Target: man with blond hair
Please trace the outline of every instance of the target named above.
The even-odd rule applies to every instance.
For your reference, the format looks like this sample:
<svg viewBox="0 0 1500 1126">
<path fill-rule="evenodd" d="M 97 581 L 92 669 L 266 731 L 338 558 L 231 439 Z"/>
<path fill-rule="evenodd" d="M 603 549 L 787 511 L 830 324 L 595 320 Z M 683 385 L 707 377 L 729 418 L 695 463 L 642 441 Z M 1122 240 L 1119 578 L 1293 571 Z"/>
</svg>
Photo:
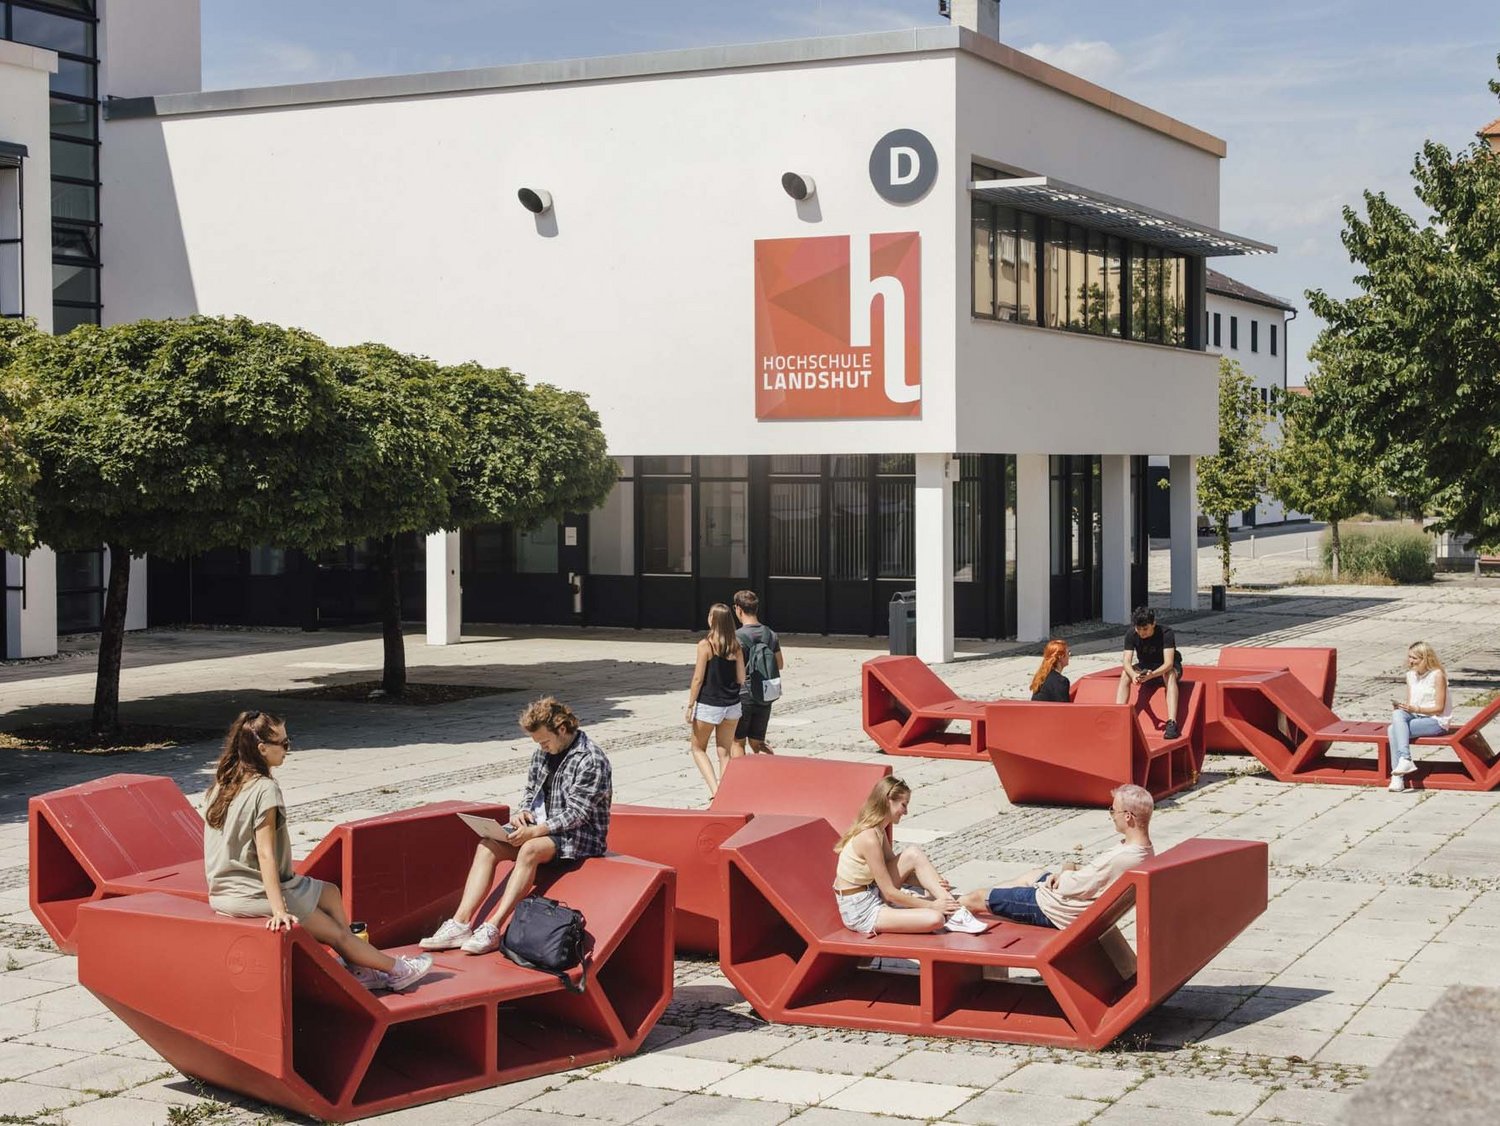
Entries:
<svg viewBox="0 0 1500 1126">
<path fill-rule="evenodd" d="M 1119 844 L 1082 867 L 1067 861 L 1055 871 L 1032 870 L 1015 882 L 990 889 L 972 891 L 960 897 L 961 904 L 974 912 L 982 911 L 1017 922 L 1062 929 L 1078 919 L 1120 876 L 1155 853 L 1149 834 L 1149 823 L 1155 805 L 1151 793 L 1139 785 L 1127 784 L 1114 788 L 1109 813 L 1115 829 L 1123 835 Z"/>
</svg>

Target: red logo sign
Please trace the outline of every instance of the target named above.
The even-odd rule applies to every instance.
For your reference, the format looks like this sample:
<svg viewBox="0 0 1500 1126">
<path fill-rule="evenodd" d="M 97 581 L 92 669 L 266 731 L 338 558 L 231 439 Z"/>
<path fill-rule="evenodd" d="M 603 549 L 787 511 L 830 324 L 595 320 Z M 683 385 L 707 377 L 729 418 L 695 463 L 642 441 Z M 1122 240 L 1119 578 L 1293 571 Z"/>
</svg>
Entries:
<svg viewBox="0 0 1500 1126">
<path fill-rule="evenodd" d="M 761 419 L 919 417 L 921 410 L 920 294 L 920 238 L 917 232 L 846 236 L 759 240 L 755 243 L 756 325 L 756 417 Z"/>
</svg>

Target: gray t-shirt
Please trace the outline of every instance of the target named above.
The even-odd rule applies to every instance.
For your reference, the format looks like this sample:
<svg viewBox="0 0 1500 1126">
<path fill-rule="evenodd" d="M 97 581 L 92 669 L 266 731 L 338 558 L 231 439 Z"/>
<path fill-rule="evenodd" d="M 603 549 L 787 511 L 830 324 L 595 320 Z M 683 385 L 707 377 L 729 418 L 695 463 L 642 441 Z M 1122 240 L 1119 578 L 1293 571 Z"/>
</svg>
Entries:
<svg viewBox="0 0 1500 1126">
<path fill-rule="evenodd" d="M 317 905 L 317 890 L 308 885 L 317 883 L 295 875 L 283 796 L 279 786 L 271 777 L 257 776 L 246 781 L 230 803 L 222 829 L 215 829 L 205 823 L 204 852 L 210 907 L 219 912 L 235 915 L 268 915 L 269 905 L 261 875 L 255 841 L 255 829 L 272 810 L 276 864 L 289 912 L 299 919 Z"/>
</svg>

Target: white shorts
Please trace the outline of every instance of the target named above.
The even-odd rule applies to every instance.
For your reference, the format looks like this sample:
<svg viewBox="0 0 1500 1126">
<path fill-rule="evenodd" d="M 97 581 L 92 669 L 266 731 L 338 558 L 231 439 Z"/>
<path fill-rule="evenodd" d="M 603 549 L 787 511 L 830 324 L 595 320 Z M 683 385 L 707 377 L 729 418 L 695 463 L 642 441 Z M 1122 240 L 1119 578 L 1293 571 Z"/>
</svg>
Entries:
<svg viewBox="0 0 1500 1126">
<path fill-rule="evenodd" d="M 694 721 L 706 723 L 716 726 L 727 721 L 738 721 L 743 713 L 740 701 L 726 707 L 720 707 L 699 703 L 695 704 L 694 711 Z"/>
<path fill-rule="evenodd" d="M 887 906 L 877 886 L 872 884 L 857 894 L 840 895 L 835 884 L 835 896 L 842 921 L 847 928 L 867 936 L 876 934 L 876 925 L 881 909 Z M 929 895 L 921 886 L 907 885 L 902 888 L 906 893 L 925 898 Z M 906 908 L 892 908 L 898 910 Z"/>
</svg>

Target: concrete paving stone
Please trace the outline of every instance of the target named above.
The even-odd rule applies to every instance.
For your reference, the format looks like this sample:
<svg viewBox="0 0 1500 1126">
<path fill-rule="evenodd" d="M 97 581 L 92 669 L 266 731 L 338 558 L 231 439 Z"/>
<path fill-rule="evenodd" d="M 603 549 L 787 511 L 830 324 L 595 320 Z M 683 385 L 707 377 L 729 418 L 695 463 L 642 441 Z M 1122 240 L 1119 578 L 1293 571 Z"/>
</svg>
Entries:
<svg viewBox="0 0 1500 1126">
<path fill-rule="evenodd" d="M 735 1098 L 764 1099 L 793 1104 L 810 1105 L 818 1103 L 855 1082 L 856 1075 L 763 1066 L 749 1066 L 708 1088 L 707 1093 Z"/>
<path fill-rule="evenodd" d="M 1000 1055 L 980 1055 L 956 1051 L 950 1052 L 918 1049 L 909 1052 L 880 1070 L 880 1077 L 987 1089 L 1024 1065 L 1020 1058 Z"/>
<path fill-rule="evenodd" d="M 475 1103 L 468 1103 L 457 1100 L 445 1100 L 411 1107 L 384 1114 L 373 1120 L 384 1126 L 475 1126 L 487 1122 L 515 1122 L 510 1112 L 496 1112 L 495 1108 Z"/>
<path fill-rule="evenodd" d="M 639 1055 L 611 1066 L 594 1074 L 591 1079 L 598 1082 L 619 1083 L 687 1092 L 697 1092 L 741 1070 L 741 1064 L 714 1060 L 662 1054 Z"/>
<path fill-rule="evenodd" d="M 1375 1036 L 1401 1038 L 1416 1025 L 1422 1015 L 1422 1011 L 1409 1008 L 1383 1006 L 1373 1002 L 1360 1009 L 1340 1031 L 1350 1035 Z"/>
<path fill-rule="evenodd" d="M 1195 1110 L 1203 1112 L 1229 1112 L 1233 1116 L 1242 1116 L 1254 1110 L 1265 1098 L 1266 1090 L 1256 1084 L 1215 1078 L 1210 1082 L 1203 1079 L 1177 1076 L 1151 1076 L 1116 1102 L 1115 1107 L 1136 1106 Z"/>
<path fill-rule="evenodd" d="M 698 1094 L 690 1094 L 656 1112 L 652 1112 L 637 1120 L 634 1126 L 682 1126 L 684 1122 L 704 1123 L 710 1126 L 775 1126 L 786 1121 L 796 1112 L 793 1107 L 783 1103 Z"/>
<path fill-rule="evenodd" d="M 1109 1126 L 1223 1126 L 1236 1120 L 1211 1111 L 1205 1111 L 1182 1107 L 1161 1107 L 1127 1103 L 1123 1101 L 1107 1107 L 1090 1121 L 1090 1125 Z"/>
<path fill-rule="evenodd" d="M 705 1029 L 686 1033 L 674 1039 L 661 1050 L 661 1054 L 676 1055 L 744 1064 L 762 1062 L 781 1051 L 798 1043 L 796 1038 L 758 1029 L 752 1031 L 734 1032 Z"/>
<path fill-rule="evenodd" d="M 1240 1024 L 1222 1022 L 1206 1032 L 1198 1043 L 1203 1046 L 1276 1058 L 1295 1056 L 1310 1060 L 1332 1037 L 1331 1032 L 1303 1030 L 1285 1026 L 1264 1023 Z"/>
<path fill-rule="evenodd" d="M 1248 999 L 1225 1019 L 1237 1023 L 1287 1026 L 1314 1031 L 1334 1032 L 1344 1027 L 1353 1017 L 1358 1010 L 1354 1005 L 1337 1004 L 1319 1000 L 1303 1000 L 1295 998 L 1259 995 Z"/>
<path fill-rule="evenodd" d="M 84 1057 L 87 1053 L 46 1046 L 34 1045 L 19 1041 L 0 1042 L 0 1077 L 7 1079 L 20 1079 L 62 1064 Z"/>
<path fill-rule="evenodd" d="M 1381 987 L 1370 999 L 1368 1003 L 1373 1006 L 1409 1009 L 1424 1012 L 1434 1004 L 1447 988 L 1443 985 L 1410 983 L 1398 981 L 1392 981 Z"/>
<path fill-rule="evenodd" d="M 879 1115 L 820 1107 L 812 1107 L 797 1115 L 795 1119 L 796 1126 L 890 1126 L 891 1120 Z"/>
<path fill-rule="evenodd" d="M 1107 1104 L 1101 1101 L 1052 1095 L 1012 1092 L 998 1088 L 981 1094 L 949 1115 L 950 1121 L 978 1126 L 1015 1126 L 1018 1122 L 1029 1126 L 1078 1126 L 1093 1119 Z"/>
<path fill-rule="evenodd" d="M 659 1111 L 681 1098 L 681 1092 L 585 1079 L 565 1085 L 556 1090 L 540 1095 L 521 1105 L 520 1109 L 586 1118 L 613 1123 L 628 1123 L 649 1113 Z"/>
<path fill-rule="evenodd" d="M 866 1077 L 823 1100 L 820 1106 L 858 1112 L 928 1120 L 944 1117 L 980 1092 L 977 1087 Z"/>
<path fill-rule="evenodd" d="M 0 975 L 0 1006 L 8 1007 L 18 1002 L 50 993 L 56 992 L 76 982 L 76 977 L 70 982 L 59 982 L 32 976 L 23 970 Z"/>
<path fill-rule="evenodd" d="M 1343 1032 L 1336 1035 L 1322 1047 L 1314 1058 L 1316 1062 L 1350 1064 L 1377 1068 L 1390 1056 L 1400 1041 L 1400 1037 L 1368 1035 L 1347 1032 Z"/>
<path fill-rule="evenodd" d="M 159 1060 L 146 1061 L 108 1055 L 92 1055 L 76 1059 L 33 1074 L 28 1079 L 32 1083 L 75 1091 L 121 1091 L 157 1078 L 169 1068 Z"/>
<path fill-rule="evenodd" d="M 190 1107 L 202 1103 L 208 1103 L 221 1106 L 231 1106 L 225 1099 L 235 1097 L 219 1089 L 206 1087 L 187 1077 L 175 1072 L 169 1076 L 133 1086 L 128 1089 L 128 1098 L 136 1100 Z"/>
<path fill-rule="evenodd" d="M 1313 1089 L 1287 1088 L 1273 1093 L 1244 1121 L 1248 1123 L 1290 1123 L 1302 1126 L 1334 1126 L 1348 1101 L 1348 1093 Z"/>
<path fill-rule="evenodd" d="M 76 1102 L 91 1098 L 77 1092 L 22 1080 L 0 1083 L 0 1116 L 12 1116 L 16 1119 L 26 1120 L 46 1110 L 58 1110 Z"/>
<path fill-rule="evenodd" d="M 60 1048 L 74 1048 L 84 1046 L 97 1052 L 106 1052 L 130 1043 L 140 1043 L 132 1030 L 112 1014 L 76 1018 L 33 1032 L 24 1033 L 15 1038 L 30 1044 Z"/>
<path fill-rule="evenodd" d="M 89 1101 L 63 1111 L 57 1117 L 57 1122 L 62 1126 L 167 1126 L 173 1121 L 171 1115 L 172 1107 L 167 1104 L 140 1100 L 124 1096 L 117 1096 Z"/>
<path fill-rule="evenodd" d="M 1056 1095 L 1062 1093 L 1081 1098 L 1101 1100 L 1111 1100 L 1119 1097 L 1142 1077 L 1136 1070 L 1085 1066 L 1061 1062 L 1033 1062 L 1006 1077 L 996 1086 L 1001 1090 L 1042 1095 Z"/>
<path fill-rule="evenodd" d="M 872 1074 L 899 1058 L 907 1049 L 903 1046 L 845 1041 L 817 1037 L 797 1042 L 766 1058 L 765 1063 L 811 1071 L 834 1072 L 854 1076 Z"/>
</svg>

